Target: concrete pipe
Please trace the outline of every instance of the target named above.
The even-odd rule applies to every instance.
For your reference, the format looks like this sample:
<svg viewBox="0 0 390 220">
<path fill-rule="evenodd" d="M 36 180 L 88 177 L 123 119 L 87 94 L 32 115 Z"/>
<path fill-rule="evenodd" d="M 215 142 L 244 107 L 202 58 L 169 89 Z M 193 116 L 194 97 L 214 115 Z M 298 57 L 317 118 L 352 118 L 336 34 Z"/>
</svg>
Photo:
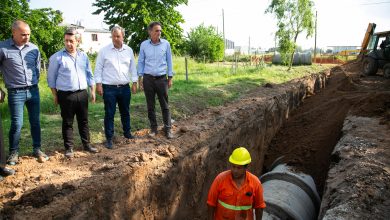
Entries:
<svg viewBox="0 0 390 220">
<path fill-rule="evenodd" d="M 276 166 L 273 170 L 261 176 L 260 179 L 262 183 L 264 191 L 264 198 L 267 206 L 263 215 L 263 219 L 285 219 L 308 220 L 317 219 L 320 203 L 320 199 L 314 181 L 311 176 L 302 173 L 298 173 L 291 168 L 284 164 L 281 164 Z"/>
</svg>

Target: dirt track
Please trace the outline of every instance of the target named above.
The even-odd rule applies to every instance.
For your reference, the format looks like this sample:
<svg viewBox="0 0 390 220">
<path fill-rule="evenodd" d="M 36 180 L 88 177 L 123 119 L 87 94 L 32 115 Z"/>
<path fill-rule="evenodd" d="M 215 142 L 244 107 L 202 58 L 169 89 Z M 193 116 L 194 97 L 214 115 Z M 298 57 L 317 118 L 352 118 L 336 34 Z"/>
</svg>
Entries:
<svg viewBox="0 0 390 220">
<path fill-rule="evenodd" d="M 30 157 L 23 157 L 20 164 L 16 166 L 17 174 L 0 183 L 0 207 L 5 218 L 24 219 L 22 218 L 83 219 L 93 216 L 102 219 L 162 219 L 189 216 L 193 219 L 204 219 L 205 209 L 205 198 L 208 188 L 216 174 L 227 167 L 226 159 L 235 145 L 247 145 L 258 157 L 251 168 L 257 176 L 261 173 L 263 150 L 259 143 L 268 145 L 277 129 L 285 119 L 279 119 L 286 113 L 278 109 L 278 99 L 271 98 L 293 86 L 293 82 L 289 84 L 256 89 L 241 100 L 218 108 L 208 109 L 187 120 L 180 121 L 174 128 L 177 139 L 168 141 L 161 136 L 154 139 L 147 138 L 144 131 L 137 132 L 138 139 L 128 143 L 122 143 L 119 148 L 110 151 L 102 148 L 102 152 L 96 155 L 91 155 L 81 152 L 76 152 L 76 158 L 72 160 L 64 159 L 62 152 L 53 152 L 50 161 L 40 165 Z M 264 164 L 266 168 L 278 157 L 283 155 L 288 163 L 313 176 L 321 194 L 329 166 L 331 153 L 340 136 L 344 119 L 349 111 L 361 116 L 377 117 L 390 129 L 390 81 L 379 76 L 371 77 L 361 77 L 359 67 L 349 64 L 333 69 L 326 89 L 306 99 L 301 107 L 291 113 L 283 127 L 269 145 Z M 275 128 L 266 128 L 251 121 L 263 116 L 265 121 L 274 123 Z M 274 109 L 261 109 L 264 102 L 273 103 Z M 279 112 L 280 118 L 268 115 L 269 111 Z M 263 132 L 265 136 L 260 136 L 258 132 Z"/>
</svg>

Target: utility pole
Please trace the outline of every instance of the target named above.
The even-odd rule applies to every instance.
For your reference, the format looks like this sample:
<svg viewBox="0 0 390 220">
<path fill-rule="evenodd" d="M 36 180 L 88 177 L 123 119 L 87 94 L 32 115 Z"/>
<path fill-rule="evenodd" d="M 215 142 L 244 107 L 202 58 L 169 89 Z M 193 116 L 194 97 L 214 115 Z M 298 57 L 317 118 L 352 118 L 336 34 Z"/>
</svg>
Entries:
<svg viewBox="0 0 390 220">
<path fill-rule="evenodd" d="M 314 62 L 316 62 L 316 56 L 317 42 L 317 11 L 316 11 L 315 26 L 315 38 L 314 53 Z"/>
<path fill-rule="evenodd" d="M 275 42 L 274 51 L 274 57 L 276 54 L 276 45 L 277 45 L 276 41 L 277 35 L 276 37 L 276 33 L 275 31 L 274 44 Z"/>
<path fill-rule="evenodd" d="M 224 9 L 222 9 L 222 13 L 223 27 L 223 33 L 224 47 L 224 52 L 223 61 L 225 61 L 225 51 L 226 45 L 225 32 L 224 17 Z"/>
<path fill-rule="evenodd" d="M 248 55 L 252 54 L 251 53 L 250 50 L 251 52 L 251 40 L 249 35 L 249 42 L 248 51 Z"/>
</svg>

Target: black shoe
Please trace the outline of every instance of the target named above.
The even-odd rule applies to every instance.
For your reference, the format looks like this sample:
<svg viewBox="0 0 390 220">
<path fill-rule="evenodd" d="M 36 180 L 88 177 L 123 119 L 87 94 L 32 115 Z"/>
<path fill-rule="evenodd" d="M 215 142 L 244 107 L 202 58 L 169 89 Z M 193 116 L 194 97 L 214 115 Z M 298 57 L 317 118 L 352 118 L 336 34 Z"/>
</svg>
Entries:
<svg viewBox="0 0 390 220">
<path fill-rule="evenodd" d="M 74 153 L 72 148 L 68 148 L 70 149 L 66 149 L 65 153 L 65 157 L 70 158 L 74 157 Z"/>
<path fill-rule="evenodd" d="M 0 168 L 0 176 L 6 177 L 7 176 L 13 175 L 15 174 L 15 170 L 4 167 L 5 168 Z"/>
<path fill-rule="evenodd" d="M 83 147 L 84 151 L 87 151 L 91 153 L 97 153 L 98 151 L 96 148 L 89 144 L 88 144 Z"/>
<path fill-rule="evenodd" d="M 135 135 L 134 137 L 131 133 L 124 136 L 126 137 L 124 138 L 129 139 L 135 139 Z"/>
<path fill-rule="evenodd" d="M 113 144 L 112 140 L 107 140 L 104 145 L 106 145 L 104 146 L 108 149 L 113 149 Z"/>
</svg>

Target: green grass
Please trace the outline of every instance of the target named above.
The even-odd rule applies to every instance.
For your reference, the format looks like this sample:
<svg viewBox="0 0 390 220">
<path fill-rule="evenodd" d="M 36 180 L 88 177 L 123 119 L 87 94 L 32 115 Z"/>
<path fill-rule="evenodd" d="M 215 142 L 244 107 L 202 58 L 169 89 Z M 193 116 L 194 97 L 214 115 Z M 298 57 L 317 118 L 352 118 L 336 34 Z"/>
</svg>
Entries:
<svg viewBox="0 0 390 220">
<path fill-rule="evenodd" d="M 299 66 L 294 67 L 290 72 L 287 72 L 287 67 L 281 66 L 266 65 L 265 67 L 259 68 L 252 66 L 240 66 L 235 72 L 231 64 L 225 63 L 225 65 L 218 63 L 209 64 L 197 63 L 190 59 L 188 60 L 189 80 L 185 79 L 185 63 L 183 57 L 174 57 L 174 67 L 175 73 L 173 85 L 169 92 L 169 99 L 172 118 L 176 121 L 190 116 L 210 106 L 218 106 L 238 98 L 242 95 L 259 86 L 266 83 L 281 83 L 313 73 L 317 72 L 330 67 L 325 65 Z M 41 114 L 42 146 L 45 151 L 63 150 L 63 142 L 61 132 L 61 121 L 59 106 L 54 105 L 50 90 L 47 85 L 46 76 L 43 72 L 39 83 L 41 99 Z M 103 123 L 104 113 L 104 106 L 101 97 L 98 96 L 96 104 L 89 104 L 89 121 L 92 143 L 101 143 L 104 139 Z M 149 124 L 147 117 L 146 102 L 143 92 L 139 92 L 131 97 L 131 121 L 132 131 L 148 128 Z M 29 127 L 27 111 L 25 109 L 24 120 L 20 144 L 20 151 L 22 155 L 31 152 L 31 148 L 32 142 Z M 0 110 L 3 122 L 5 141 L 5 145 L 8 146 L 8 134 L 10 123 L 8 107 L 6 102 L 0 105 Z M 115 116 L 115 135 L 122 135 L 119 113 L 118 110 Z M 77 146 L 81 144 L 77 128 L 77 124 L 75 120 L 74 125 L 74 137 Z M 156 101 L 157 118 L 161 126 L 162 120 L 161 113 L 158 101 Z"/>
</svg>

